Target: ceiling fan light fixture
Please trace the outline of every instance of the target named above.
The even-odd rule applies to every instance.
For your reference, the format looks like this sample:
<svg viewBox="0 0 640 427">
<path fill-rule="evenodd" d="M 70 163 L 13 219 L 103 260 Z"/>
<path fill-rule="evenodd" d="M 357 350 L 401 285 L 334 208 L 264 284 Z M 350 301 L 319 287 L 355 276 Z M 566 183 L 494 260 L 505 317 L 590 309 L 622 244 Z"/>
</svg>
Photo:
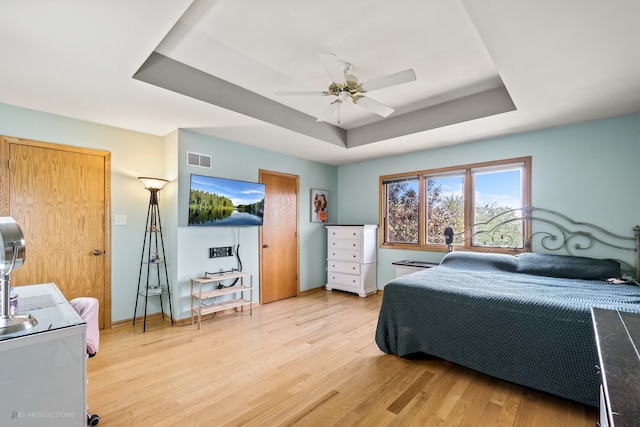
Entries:
<svg viewBox="0 0 640 427">
<path fill-rule="evenodd" d="M 320 92 L 301 91 L 297 92 L 275 92 L 278 94 L 297 95 L 319 94 L 325 96 L 333 96 L 337 97 L 316 121 L 327 121 L 333 113 L 338 112 L 338 123 L 340 123 L 339 112 L 339 105 L 350 98 L 354 103 L 384 118 L 392 114 L 395 110 L 390 107 L 363 95 L 367 92 L 401 84 L 416 80 L 415 72 L 411 69 L 383 76 L 361 83 L 358 78 L 350 73 L 352 67 L 350 63 L 339 60 L 335 54 L 325 53 L 320 53 L 319 57 L 331 81 L 328 90 Z"/>
</svg>

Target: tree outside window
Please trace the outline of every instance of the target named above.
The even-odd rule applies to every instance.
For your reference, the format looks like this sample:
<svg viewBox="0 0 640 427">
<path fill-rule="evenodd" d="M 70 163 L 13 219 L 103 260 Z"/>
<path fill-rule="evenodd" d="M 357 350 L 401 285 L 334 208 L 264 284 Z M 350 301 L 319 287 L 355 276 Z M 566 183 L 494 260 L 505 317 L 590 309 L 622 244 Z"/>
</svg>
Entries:
<svg viewBox="0 0 640 427">
<path fill-rule="evenodd" d="M 445 244 L 444 231 L 446 227 L 452 227 L 454 231 L 458 232 L 464 230 L 464 174 L 460 175 L 448 176 L 431 176 L 425 177 L 427 192 L 427 233 L 426 240 L 428 244 Z"/>
<path fill-rule="evenodd" d="M 406 243 L 417 244 L 419 232 L 419 185 L 418 176 L 394 180 L 390 180 L 385 183 L 386 203 L 386 217 L 392 219 L 387 225 L 385 241 L 392 243 Z"/>
<path fill-rule="evenodd" d="M 454 243 L 469 249 L 490 246 L 505 246 L 518 249 L 522 248 L 525 240 L 523 234 L 525 229 L 522 219 L 511 210 L 530 205 L 530 157 L 437 170 L 423 171 L 381 178 L 381 217 L 382 247 L 389 247 L 434 250 L 446 250 L 444 234 L 445 227 L 452 227 L 455 233 L 459 233 Z M 494 229 L 497 223 L 507 221 L 499 230 Z"/>
</svg>

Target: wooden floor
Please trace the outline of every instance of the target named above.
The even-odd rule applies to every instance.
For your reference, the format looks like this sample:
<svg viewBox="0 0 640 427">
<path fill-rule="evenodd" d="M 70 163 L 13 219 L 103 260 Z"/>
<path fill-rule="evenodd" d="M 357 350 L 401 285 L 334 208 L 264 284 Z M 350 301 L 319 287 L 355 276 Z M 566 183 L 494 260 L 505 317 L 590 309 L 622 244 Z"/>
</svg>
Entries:
<svg viewBox="0 0 640 427">
<path fill-rule="evenodd" d="M 88 399 L 90 412 L 100 414 L 102 426 L 277 426 L 281 425 L 314 426 L 542 426 L 593 427 L 597 418 L 596 409 L 492 378 L 441 360 L 409 360 L 382 353 L 373 341 L 381 294 L 361 298 L 354 294 L 320 290 L 302 296 L 260 306 L 252 313 L 225 313 L 203 322 L 201 332 L 194 326 L 172 326 L 158 319 L 147 323 L 147 332 L 143 333 L 140 324 L 119 326 L 102 331 L 99 353 L 88 361 Z"/>
</svg>

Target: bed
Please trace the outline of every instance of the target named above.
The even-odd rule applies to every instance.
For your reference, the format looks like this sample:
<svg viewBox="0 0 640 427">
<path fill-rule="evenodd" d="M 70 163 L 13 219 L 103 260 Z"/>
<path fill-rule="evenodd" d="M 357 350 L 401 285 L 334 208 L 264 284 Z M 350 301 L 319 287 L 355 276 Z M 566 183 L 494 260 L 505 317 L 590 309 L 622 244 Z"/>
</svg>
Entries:
<svg viewBox="0 0 640 427">
<path fill-rule="evenodd" d="M 524 247 L 529 250 L 535 237 L 540 237 L 539 245 L 545 252 L 502 253 L 453 251 L 446 255 L 439 266 L 396 278 L 385 285 L 375 339 L 382 352 L 404 357 L 420 354 L 432 355 L 495 377 L 593 406 L 598 406 L 600 377 L 597 371 L 598 357 L 590 312 L 591 306 L 640 313 L 640 288 L 630 275 L 637 277 L 637 260 L 640 228 L 636 227 L 634 237 L 619 236 L 585 223 L 574 222 L 560 215 L 569 225 L 550 220 L 547 215 L 559 215 L 551 211 L 526 208 L 521 218 L 533 231 Z M 633 258 L 635 265 L 619 258 L 603 259 L 577 255 L 573 251 L 593 251 L 598 245 L 607 247 L 603 254 L 628 253 L 625 259 Z M 539 231 L 535 231 L 536 213 L 546 214 Z M 613 284 L 608 279 L 622 277 L 625 283 Z M 553 254 L 548 251 L 561 249 L 568 253 Z M 489 229 L 492 233 L 501 227 L 497 225 Z M 464 238 L 474 237 L 466 230 Z"/>
</svg>

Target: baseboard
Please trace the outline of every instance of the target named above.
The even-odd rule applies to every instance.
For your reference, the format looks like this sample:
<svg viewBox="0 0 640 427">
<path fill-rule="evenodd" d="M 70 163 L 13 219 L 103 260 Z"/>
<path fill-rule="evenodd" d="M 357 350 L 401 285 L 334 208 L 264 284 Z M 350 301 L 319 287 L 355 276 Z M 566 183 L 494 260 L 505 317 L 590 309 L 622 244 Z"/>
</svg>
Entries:
<svg viewBox="0 0 640 427">
<path fill-rule="evenodd" d="M 319 286 L 321 287 L 317 287 L 309 289 L 299 292 L 298 296 L 303 296 L 312 293 L 314 293 L 325 290 L 324 289 L 324 285 Z"/>
<path fill-rule="evenodd" d="M 298 296 L 303 296 L 323 291 L 325 291 L 323 284 L 321 286 L 309 289 L 299 292 Z M 174 324 L 178 326 L 185 326 L 191 324 L 191 317 L 187 317 L 180 319 L 174 319 Z M 124 325 L 131 325 L 133 322 L 133 318 L 116 321 L 111 323 L 111 327 L 114 327 Z M 234 309 L 227 310 L 202 316 L 202 320 L 211 319 L 217 314 L 219 315 L 236 310 Z M 160 318 L 162 313 L 155 313 L 147 315 L 147 320 Z M 143 316 L 136 317 L 136 323 L 145 321 Z M 259 307 L 261 303 L 253 302 L 253 310 Z M 166 312 L 164 317 L 170 317 Z M 383 292 L 379 288 L 378 292 Z M 194 325 L 195 323 L 195 317 L 194 319 Z"/>
<path fill-rule="evenodd" d="M 133 318 L 127 318 L 129 319 L 125 319 L 117 321 L 112 322 L 110 326 L 113 327 L 129 324 L 129 325 L 133 323 Z M 157 312 L 159 313 L 154 313 L 146 315 L 148 321 L 151 319 L 155 319 L 160 318 L 162 317 L 162 313 Z M 140 317 L 136 317 L 135 322 L 138 323 L 144 322 L 144 316 L 138 316 Z M 165 313 L 165 317 L 169 316 L 169 315 Z"/>
<path fill-rule="evenodd" d="M 208 314 L 201 317 L 202 322 L 203 321 L 228 313 L 242 313 L 235 308 L 230 308 L 230 309 Z M 191 317 L 187 317 L 178 320 L 174 319 L 174 323 L 178 326 L 182 326 L 191 325 Z M 259 308 L 260 304 L 256 302 L 253 302 L 252 307 L 253 310 Z M 194 316 L 193 324 L 196 325 L 197 323 L 197 316 Z M 244 307 L 244 312 L 248 311 L 248 308 Z"/>
</svg>

